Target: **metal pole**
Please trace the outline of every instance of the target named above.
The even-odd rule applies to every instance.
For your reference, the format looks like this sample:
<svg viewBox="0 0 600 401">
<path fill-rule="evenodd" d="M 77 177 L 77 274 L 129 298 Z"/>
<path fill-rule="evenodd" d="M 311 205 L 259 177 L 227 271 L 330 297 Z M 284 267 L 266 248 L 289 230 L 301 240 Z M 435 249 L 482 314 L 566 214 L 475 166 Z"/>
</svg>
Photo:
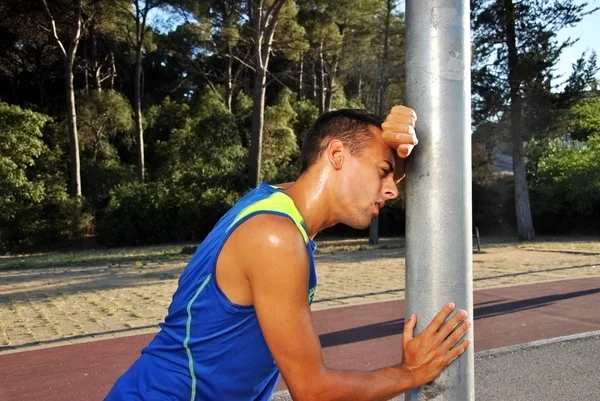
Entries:
<svg viewBox="0 0 600 401">
<path fill-rule="evenodd" d="M 422 331 L 447 302 L 455 302 L 457 309 L 466 309 L 473 319 L 472 283 L 471 134 L 470 41 L 469 0 L 406 0 L 406 43 L 407 105 L 415 110 L 418 116 L 416 127 L 419 143 L 408 163 L 406 190 L 406 317 L 414 312 L 417 316 L 416 334 Z M 465 401 L 474 400 L 474 359 L 472 347 L 456 360 L 433 382 L 406 394 L 405 401 L 428 400 Z M 472 339 L 474 331 L 470 330 L 467 336 Z"/>
</svg>

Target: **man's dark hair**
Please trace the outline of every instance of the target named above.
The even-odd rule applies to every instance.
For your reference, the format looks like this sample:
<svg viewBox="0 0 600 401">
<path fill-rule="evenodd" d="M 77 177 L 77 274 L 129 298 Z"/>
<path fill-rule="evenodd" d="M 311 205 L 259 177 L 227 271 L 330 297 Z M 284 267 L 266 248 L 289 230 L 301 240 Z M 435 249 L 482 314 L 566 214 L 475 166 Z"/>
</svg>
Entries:
<svg viewBox="0 0 600 401">
<path fill-rule="evenodd" d="M 326 149 L 331 140 L 338 139 L 351 150 L 351 154 L 357 154 L 370 144 L 373 137 L 369 127 L 374 126 L 380 128 L 383 121 L 381 118 L 364 110 L 354 109 L 342 109 L 322 114 L 311 126 L 308 130 L 305 135 L 302 152 L 302 173 L 315 164 L 319 157 Z"/>
</svg>

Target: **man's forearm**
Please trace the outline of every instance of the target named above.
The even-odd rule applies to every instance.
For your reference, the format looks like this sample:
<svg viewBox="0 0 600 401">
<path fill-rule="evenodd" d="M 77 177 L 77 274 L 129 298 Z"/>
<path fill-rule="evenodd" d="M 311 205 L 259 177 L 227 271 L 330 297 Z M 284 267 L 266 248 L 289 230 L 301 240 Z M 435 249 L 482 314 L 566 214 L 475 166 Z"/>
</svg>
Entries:
<svg viewBox="0 0 600 401">
<path fill-rule="evenodd" d="M 410 373 L 400 366 L 396 366 L 378 370 L 373 372 L 347 371 L 327 369 L 319 383 L 314 383 L 310 388 L 308 395 L 299 395 L 298 401 L 311 401 L 315 400 L 324 401 L 382 401 L 389 400 L 413 388 L 414 386 L 414 379 Z"/>
</svg>

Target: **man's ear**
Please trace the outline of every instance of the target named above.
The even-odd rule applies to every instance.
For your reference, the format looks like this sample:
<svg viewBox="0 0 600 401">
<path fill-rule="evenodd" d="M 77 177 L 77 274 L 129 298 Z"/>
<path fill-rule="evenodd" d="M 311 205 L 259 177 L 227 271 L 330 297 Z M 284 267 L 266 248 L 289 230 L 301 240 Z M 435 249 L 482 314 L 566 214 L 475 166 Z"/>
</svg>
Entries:
<svg viewBox="0 0 600 401">
<path fill-rule="evenodd" d="M 328 160 L 330 164 L 334 169 L 339 170 L 343 167 L 345 152 L 346 148 L 342 142 L 338 140 L 332 140 L 329 144 L 326 151 Z"/>
</svg>

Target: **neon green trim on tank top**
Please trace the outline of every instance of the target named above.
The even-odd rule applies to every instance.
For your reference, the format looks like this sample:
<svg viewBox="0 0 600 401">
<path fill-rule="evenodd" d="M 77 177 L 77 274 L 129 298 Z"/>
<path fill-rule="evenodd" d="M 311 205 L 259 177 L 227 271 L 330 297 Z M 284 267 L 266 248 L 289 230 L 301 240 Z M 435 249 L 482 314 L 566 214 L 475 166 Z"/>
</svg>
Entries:
<svg viewBox="0 0 600 401">
<path fill-rule="evenodd" d="M 258 201 L 248 206 L 239 213 L 229 227 L 229 229 L 246 216 L 256 212 L 266 211 L 284 214 L 291 218 L 299 229 L 304 239 L 305 243 L 309 243 L 309 237 L 304 226 L 304 221 L 302 216 L 296 207 L 292 199 L 283 192 L 275 192 L 267 198 Z"/>
</svg>

